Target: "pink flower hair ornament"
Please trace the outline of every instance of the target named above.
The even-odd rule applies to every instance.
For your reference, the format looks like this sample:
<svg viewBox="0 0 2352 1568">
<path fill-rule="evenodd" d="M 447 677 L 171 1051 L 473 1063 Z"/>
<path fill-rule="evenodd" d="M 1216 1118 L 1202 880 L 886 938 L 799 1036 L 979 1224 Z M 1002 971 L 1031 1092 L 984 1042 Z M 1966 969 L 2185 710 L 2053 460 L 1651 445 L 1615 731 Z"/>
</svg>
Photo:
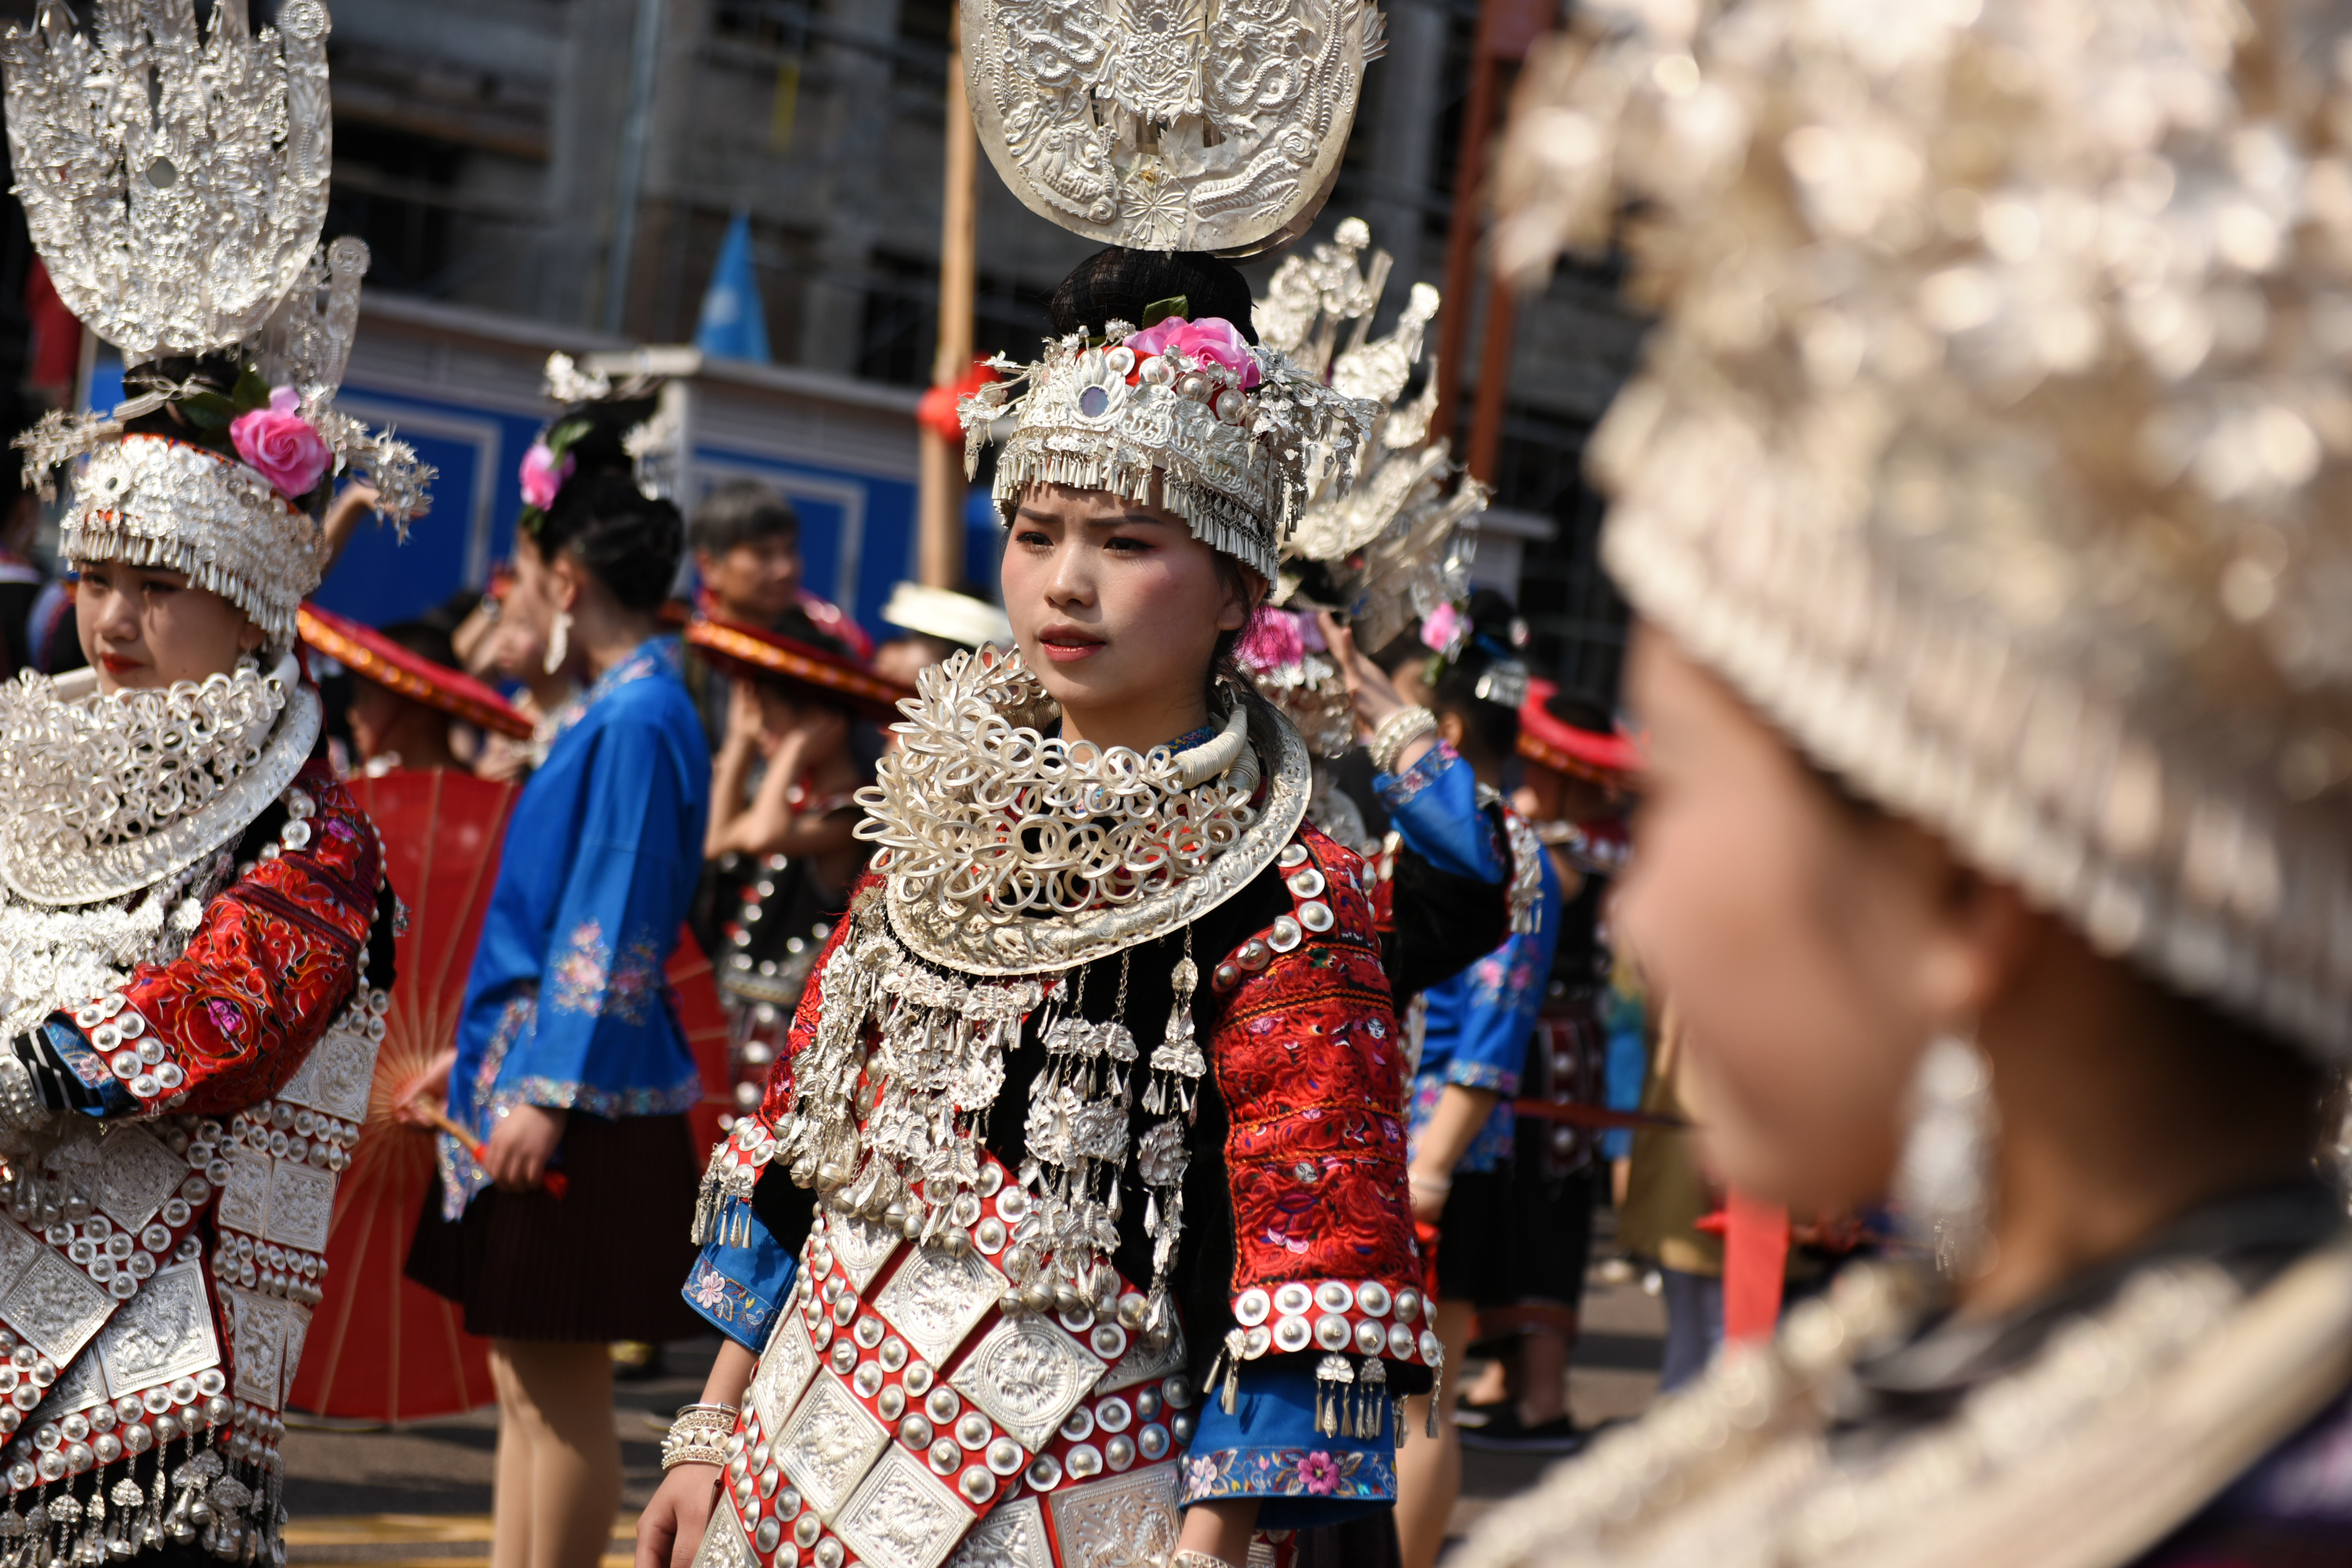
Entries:
<svg viewBox="0 0 2352 1568">
<path fill-rule="evenodd" d="M 1201 363 L 1213 362 L 1234 374 L 1242 390 L 1255 389 L 1264 378 L 1247 340 L 1232 322 L 1216 317 L 1190 321 L 1171 316 L 1123 340 L 1125 345 L 1141 358 L 1176 349 Z"/>
<path fill-rule="evenodd" d="M 520 471 L 521 495 L 527 506 L 543 513 L 551 507 L 564 484 L 572 477 L 577 467 L 577 458 L 567 452 L 560 456 L 544 441 L 534 444 L 522 457 Z"/>
<path fill-rule="evenodd" d="M 290 386 L 272 390 L 268 405 L 239 414 L 228 425 L 231 442 L 242 462 L 262 475 L 283 497 L 297 502 L 313 493 L 334 462 L 334 454 L 314 426 L 299 415 L 299 394 Z"/>
</svg>

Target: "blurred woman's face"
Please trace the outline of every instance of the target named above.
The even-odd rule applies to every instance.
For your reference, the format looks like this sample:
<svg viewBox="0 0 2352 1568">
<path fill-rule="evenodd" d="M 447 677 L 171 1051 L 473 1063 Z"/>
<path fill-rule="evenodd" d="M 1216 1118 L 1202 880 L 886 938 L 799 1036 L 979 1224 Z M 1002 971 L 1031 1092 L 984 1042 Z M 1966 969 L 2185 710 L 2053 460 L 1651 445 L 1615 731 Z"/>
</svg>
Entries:
<svg viewBox="0 0 2352 1568">
<path fill-rule="evenodd" d="M 1868 1204 L 1886 1193 L 1898 1153 L 1908 1083 L 1925 1041 L 1945 1025 L 1974 975 L 1953 912 L 1956 869 L 1938 840 L 1841 800 L 1737 695 L 1653 628 L 1636 632 L 1628 693 L 1649 734 L 1651 767 L 1634 821 L 1635 853 L 1616 901 L 1618 926 L 1657 994 L 1676 1009 L 1686 1030 L 1692 1106 L 1710 1166 L 1734 1186 L 1805 1212 Z"/>
<path fill-rule="evenodd" d="M 79 642 L 103 693 L 166 688 L 178 682 L 201 682 L 214 674 L 232 674 L 240 654 L 259 648 L 264 633 L 244 612 L 219 592 L 192 585 L 184 573 L 117 561 L 76 562 L 78 579 L 75 600 Z"/>
</svg>

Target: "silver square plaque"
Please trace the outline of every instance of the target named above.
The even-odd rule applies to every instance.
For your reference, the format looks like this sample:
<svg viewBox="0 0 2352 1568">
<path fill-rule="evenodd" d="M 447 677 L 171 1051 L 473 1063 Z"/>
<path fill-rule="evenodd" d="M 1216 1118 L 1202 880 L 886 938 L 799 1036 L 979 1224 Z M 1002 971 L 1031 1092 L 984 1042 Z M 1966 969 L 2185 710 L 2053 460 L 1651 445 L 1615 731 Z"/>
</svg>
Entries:
<svg viewBox="0 0 2352 1568">
<path fill-rule="evenodd" d="M 949 1562 L 949 1568 L 1055 1568 L 1046 1534 L 1043 1510 L 1035 1496 L 1028 1496 L 997 1506 L 969 1532 Z"/>
<path fill-rule="evenodd" d="M 882 1568 L 938 1568 L 974 1521 L 971 1510 L 917 1457 L 894 1443 L 866 1475 L 835 1523 L 835 1531 L 860 1561 Z"/>
<path fill-rule="evenodd" d="M 691 1568 L 764 1568 L 745 1532 L 732 1499 L 722 1495 L 712 1511 L 699 1547 L 692 1560 Z"/>
<path fill-rule="evenodd" d="M 361 1031 L 341 1027 L 330 1028 L 278 1097 L 286 1103 L 320 1111 L 354 1124 L 366 1121 L 377 1051 L 376 1043 Z"/>
<path fill-rule="evenodd" d="M 102 1158 L 99 1166 L 99 1207 L 125 1230 L 136 1232 L 145 1226 L 176 1190 L 190 1170 L 185 1162 L 142 1128 L 127 1123 L 110 1129 L 101 1144 Z"/>
<path fill-rule="evenodd" d="M 827 1210 L 825 1237 L 837 1262 L 854 1288 L 861 1294 L 901 1242 L 900 1233 L 889 1228 L 847 1213 Z"/>
<path fill-rule="evenodd" d="M 779 1313 L 751 1383 L 750 1397 L 764 1437 L 773 1440 L 817 1366 L 815 1353 L 800 1312 L 788 1310 Z"/>
<path fill-rule="evenodd" d="M 258 1238 L 265 1234 L 273 1161 L 268 1155 L 249 1145 L 240 1145 L 230 1155 L 232 1172 L 221 1193 L 215 1217 L 219 1227 Z"/>
<path fill-rule="evenodd" d="M 935 1364 L 944 1362 L 986 1312 L 1002 1300 L 1008 1281 L 976 1251 L 955 1256 L 939 1248 L 915 1248 L 873 1301 L 873 1305 L 920 1355 Z"/>
<path fill-rule="evenodd" d="M 1050 1495 L 1047 1502 L 1064 1563 L 1084 1563 L 1102 1568 L 1135 1568 L 1169 1562 L 1175 1550 L 1181 1522 L 1178 1508 L 1178 1466 L 1172 1461 L 1062 1489 Z"/>
<path fill-rule="evenodd" d="M 273 1161 L 265 1236 L 270 1241 L 313 1253 L 324 1252 L 330 1229 L 336 1178 L 331 1173 L 289 1160 Z"/>
<path fill-rule="evenodd" d="M 1101 1377 L 1102 1362 L 1052 1321 L 1037 1316 L 1003 1319 L 984 1336 L 950 1379 L 951 1385 L 1000 1424 L 1033 1454 L 1045 1446 L 1055 1431 Z"/>
<path fill-rule="evenodd" d="M 236 1396 L 275 1408 L 283 1385 L 288 1301 L 240 1288 L 228 1286 L 225 1291 L 234 1317 L 230 1326 Z"/>
<path fill-rule="evenodd" d="M 829 1521 L 847 1500 L 855 1486 L 890 1441 L 888 1430 L 835 1376 L 822 1374 L 791 1416 L 774 1447 L 784 1473 L 822 1517 Z"/>
<path fill-rule="evenodd" d="M 160 1270 L 113 1317 L 97 1341 L 95 1360 L 102 1365 L 110 1396 L 121 1396 L 219 1364 L 219 1350 L 199 1261 L 192 1261 Z"/>
<path fill-rule="evenodd" d="M 77 1355 L 104 1323 L 117 1304 L 107 1290 L 92 1281 L 83 1271 L 47 1246 L 37 1246 L 0 1302 L 0 1320 L 59 1366 Z"/>
<path fill-rule="evenodd" d="M 16 1278 L 46 1243 L 12 1219 L 0 1214 L 0 1291 L 5 1291 L 6 1282 Z"/>
<path fill-rule="evenodd" d="M 281 1391 L 276 1405 L 283 1409 L 296 1376 L 311 1318 L 311 1309 L 299 1303 L 289 1301 L 286 1308 L 284 1345 L 281 1360 Z"/>
</svg>

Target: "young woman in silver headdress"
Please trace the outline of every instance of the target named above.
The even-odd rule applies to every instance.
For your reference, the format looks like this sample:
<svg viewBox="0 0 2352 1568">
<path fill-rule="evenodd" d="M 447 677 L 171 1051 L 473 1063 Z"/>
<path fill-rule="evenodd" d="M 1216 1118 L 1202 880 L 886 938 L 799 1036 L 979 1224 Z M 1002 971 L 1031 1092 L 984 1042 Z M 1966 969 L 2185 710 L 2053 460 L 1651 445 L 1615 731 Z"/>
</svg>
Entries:
<svg viewBox="0 0 2352 1568">
<path fill-rule="evenodd" d="M 366 467 L 395 517 L 424 509 L 414 459 L 332 410 L 367 257 L 355 241 L 313 256 L 325 202 L 324 10 L 299 0 L 280 9 L 280 35 L 247 35 L 241 7 L 218 6 L 204 40 L 186 5 L 147 6 L 142 26 L 79 38 L 58 10 L 5 41 L 8 127 L 33 236 L 67 303 L 131 365 L 114 416 L 52 414 L 27 438 L 30 479 L 79 457 L 61 551 L 79 575 L 75 615 L 89 668 L 48 681 L 28 675 L 0 696 L 0 1433 L 7 1484 L 0 1550 L 19 1565 L 58 1559 L 282 1560 L 280 1414 L 316 1301 L 335 1189 L 367 1111 L 397 917 L 376 831 L 336 782 L 320 747 L 320 703 L 292 652 L 299 601 L 320 580 L 323 513 L 340 471 Z M 173 107 L 169 137 L 121 109 L 92 120 L 105 82 L 136 78 Z"/>
<path fill-rule="evenodd" d="M 715 1160 L 705 1199 L 709 1244 L 688 1290 L 731 1340 L 665 1454 L 673 1469 L 640 1528 L 642 1563 L 762 1563 L 943 1560 L 959 1543 L 980 1562 L 1242 1563 L 1253 1537 L 1375 1511 L 1393 1497 L 1394 1404 L 1436 1374 L 1403 1184 L 1403 1052 L 1391 998 L 1492 946 L 1505 917 L 1498 868 L 1478 882 L 1480 915 L 1402 955 L 1376 929 L 1362 862 L 1305 823 L 1307 756 L 1294 728 L 1219 672 L 1272 571 L 1282 515 L 1311 451 L 1353 452 L 1364 411 L 1250 346 L 1239 275 L 1204 259 L 1107 252 L 1064 291 L 1058 341 L 1015 402 L 975 402 L 971 423 L 1013 423 L 995 480 L 1010 535 L 1003 577 L 1017 649 L 959 656 L 925 673 L 866 804 L 879 853 L 819 961 L 760 1115 L 746 1118 Z M 1192 313 L 1138 331 L 1130 316 L 1180 295 Z"/>
<path fill-rule="evenodd" d="M 1464 1563 L 2251 1566 L 2352 1561 L 2352 1260 L 2341 1188 L 2319 1156 L 2327 1089 L 2352 1051 L 2352 647 L 2343 610 L 2352 573 L 2352 435 L 2341 415 L 2352 283 L 2346 8 L 2289 3 L 2250 13 L 2157 0 L 2016 0 L 1888 9 L 1750 0 L 1633 18 L 1564 45 L 1535 68 L 1505 256 L 1530 262 L 1633 210 L 1635 268 L 1664 317 L 1648 364 L 1595 440 L 1614 502 L 1607 559 L 1643 618 L 1630 678 L 1651 761 L 1618 922 L 1686 1030 L 1688 1074 L 1712 1157 L 1734 1186 L 1806 1212 L 1895 1198 L 1924 1254 L 1916 1264 L 1849 1269 L 1765 1345 L 1725 1353 L 1712 1374 L 1481 1523 Z"/>
</svg>

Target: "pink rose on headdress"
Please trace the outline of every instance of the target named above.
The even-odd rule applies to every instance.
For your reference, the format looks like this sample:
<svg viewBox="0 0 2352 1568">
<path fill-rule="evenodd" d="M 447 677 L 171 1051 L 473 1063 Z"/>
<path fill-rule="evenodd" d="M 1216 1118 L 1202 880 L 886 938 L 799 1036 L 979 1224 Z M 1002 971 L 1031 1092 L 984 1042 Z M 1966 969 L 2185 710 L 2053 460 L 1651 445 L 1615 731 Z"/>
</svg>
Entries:
<svg viewBox="0 0 2352 1568">
<path fill-rule="evenodd" d="M 299 415 L 299 396 L 292 387 L 279 387 L 271 392 L 269 406 L 238 415 L 228 427 L 232 443 L 243 462 L 264 476 L 281 495 L 292 500 L 310 494 L 333 461 L 332 453 L 313 425 Z"/>
<path fill-rule="evenodd" d="M 1454 604 L 1445 601 L 1423 617 L 1420 640 L 1433 652 L 1451 657 L 1467 638 L 1470 630 L 1468 622 Z"/>
<path fill-rule="evenodd" d="M 1212 317 L 1188 322 L 1181 318 L 1167 318 L 1152 327 L 1126 338 L 1125 344 L 1140 357 L 1159 353 L 1173 347 L 1201 361 L 1212 361 L 1236 373 L 1243 390 L 1255 388 L 1263 378 L 1246 340 L 1231 321 Z"/>
<path fill-rule="evenodd" d="M 1288 612 L 1263 605 L 1256 610 L 1234 652 L 1239 660 L 1250 668 L 1265 671 L 1293 668 L 1301 663 L 1307 649 L 1299 617 Z"/>
<path fill-rule="evenodd" d="M 552 450 L 543 443 L 535 443 L 527 452 L 520 464 L 520 483 L 523 498 L 528 505 L 543 512 L 551 507 L 562 487 L 572 476 L 576 467 L 576 458 L 568 453 L 559 461 Z"/>
</svg>

